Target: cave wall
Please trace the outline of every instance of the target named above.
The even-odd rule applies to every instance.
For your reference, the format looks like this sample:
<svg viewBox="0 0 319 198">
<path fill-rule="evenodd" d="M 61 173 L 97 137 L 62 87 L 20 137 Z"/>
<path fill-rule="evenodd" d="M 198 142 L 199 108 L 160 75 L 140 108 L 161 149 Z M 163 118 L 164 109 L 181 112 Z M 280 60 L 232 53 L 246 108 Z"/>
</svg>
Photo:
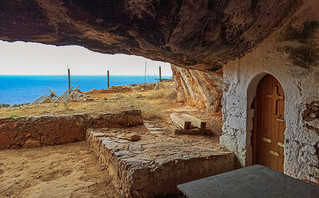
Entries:
<svg viewBox="0 0 319 198">
<path fill-rule="evenodd" d="M 219 112 L 221 109 L 222 87 L 223 83 L 222 75 L 222 71 L 216 72 L 204 72 L 196 70 L 188 69 L 172 65 L 173 76 L 176 83 L 177 97 L 177 101 L 186 103 L 186 104 L 205 110 L 215 112 Z"/>
<path fill-rule="evenodd" d="M 319 60 L 318 51 L 319 41 L 319 18 L 317 1 L 305 1 L 305 6 L 295 15 L 291 19 L 287 24 L 275 32 L 258 47 L 244 57 L 238 59 L 230 62 L 223 67 L 224 75 L 224 90 L 222 102 L 223 110 L 223 134 L 220 139 L 222 145 L 235 153 L 241 166 L 247 166 L 252 164 L 252 152 L 251 139 L 253 128 L 253 122 L 254 110 L 252 106 L 253 99 L 256 94 L 256 88 L 261 78 L 267 73 L 272 75 L 282 84 L 285 94 L 285 111 L 284 115 L 286 124 L 284 148 L 284 172 L 289 175 L 297 178 L 319 183 L 319 81 Z"/>
</svg>

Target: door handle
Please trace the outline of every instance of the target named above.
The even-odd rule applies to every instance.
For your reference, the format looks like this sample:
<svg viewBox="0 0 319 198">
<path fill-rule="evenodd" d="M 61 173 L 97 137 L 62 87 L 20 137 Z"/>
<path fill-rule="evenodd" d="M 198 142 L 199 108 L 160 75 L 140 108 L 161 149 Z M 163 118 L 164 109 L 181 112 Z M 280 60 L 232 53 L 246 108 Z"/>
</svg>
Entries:
<svg viewBox="0 0 319 198">
<path fill-rule="evenodd" d="M 271 143 L 272 142 L 271 139 L 266 138 L 262 138 L 263 141 L 267 143 Z"/>
<path fill-rule="evenodd" d="M 284 143 L 278 142 L 277 141 L 277 145 L 280 147 L 283 147 L 284 149 Z"/>
<path fill-rule="evenodd" d="M 284 122 L 284 119 L 277 118 L 277 121 L 282 122 Z"/>
<path fill-rule="evenodd" d="M 279 155 L 279 153 L 277 152 L 275 152 L 271 150 L 270 149 L 269 153 L 274 156 L 278 157 Z"/>
</svg>

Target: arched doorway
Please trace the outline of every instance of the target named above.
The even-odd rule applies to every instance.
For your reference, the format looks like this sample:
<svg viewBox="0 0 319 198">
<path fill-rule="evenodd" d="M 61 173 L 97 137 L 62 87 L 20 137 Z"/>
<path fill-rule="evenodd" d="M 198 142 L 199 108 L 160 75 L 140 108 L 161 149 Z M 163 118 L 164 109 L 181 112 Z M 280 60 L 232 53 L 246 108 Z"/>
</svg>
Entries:
<svg viewBox="0 0 319 198">
<path fill-rule="evenodd" d="M 271 75 L 267 74 L 260 81 L 257 87 L 256 96 L 254 102 L 255 111 L 254 112 L 254 117 L 253 144 L 253 164 L 260 164 L 281 172 L 284 172 L 283 166 L 284 164 L 284 133 L 285 129 L 284 114 L 284 93 L 283 89 L 278 80 Z"/>
</svg>

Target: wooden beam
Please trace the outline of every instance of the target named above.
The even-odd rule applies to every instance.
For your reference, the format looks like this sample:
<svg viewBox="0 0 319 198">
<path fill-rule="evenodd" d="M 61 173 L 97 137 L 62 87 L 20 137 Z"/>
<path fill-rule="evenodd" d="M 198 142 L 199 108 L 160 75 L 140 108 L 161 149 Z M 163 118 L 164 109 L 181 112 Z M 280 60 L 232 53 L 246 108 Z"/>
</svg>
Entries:
<svg viewBox="0 0 319 198">
<path fill-rule="evenodd" d="M 179 128 L 186 129 L 190 129 L 191 127 L 191 122 L 180 115 L 176 113 L 172 113 L 170 116 L 171 119 L 174 124 Z"/>
<path fill-rule="evenodd" d="M 49 96 L 47 96 L 40 102 L 43 103 L 51 102 L 50 98 L 50 94 Z"/>
<path fill-rule="evenodd" d="M 49 90 L 51 93 L 53 95 L 58 98 L 60 97 L 53 91 L 49 89 Z"/>
<path fill-rule="evenodd" d="M 182 114 L 182 116 L 186 119 L 190 120 L 192 124 L 192 126 L 202 129 L 205 129 L 206 127 L 206 122 L 202 120 L 192 116 L 188 114 Z"/>
<path fill-rule="evenodd" d="M 62 99 L 64 101 L 66 101 L 70 99 L 73 94 L 77 91 L 80 86 L 80 84 L 76 87 L 77 88 L 73 90 L 69 95 Z"/>
<path fill-rule="evenodd" d="M 61 96 L 56 99 L 56 103 L 57 102 L 61 101 L 66 94 L 70 92 L 68 91 L 70 91 L 74 88 L 72 86 L 71 89 L 66 90 Z"/>
<path fill-rule="evenodd" d="M 34 101 L 29 105 L 31 105 L 35 104 L 44 97 L 46 96 L 42 96 L 40 97 Z"/>
<path fill-rule="evenodd" d="M 42 103 L 50 97 L 51 96 L 45 96 L 39 100 L 35 103 L 33 104 L 41 104 Z"/>
</svg>

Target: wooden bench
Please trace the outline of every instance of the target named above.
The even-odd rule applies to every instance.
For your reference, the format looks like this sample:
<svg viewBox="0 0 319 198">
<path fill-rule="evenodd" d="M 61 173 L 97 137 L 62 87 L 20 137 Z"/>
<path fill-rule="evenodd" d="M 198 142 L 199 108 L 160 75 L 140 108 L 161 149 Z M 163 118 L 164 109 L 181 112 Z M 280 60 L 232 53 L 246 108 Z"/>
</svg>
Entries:
<svg viewBox="0 0 319 198">
<path fill-rule="evenodd" d="M 211 130 L 206 128 L 206 122 L 202 120 L 192 116 L 188 114 L 184 114 L 174 113 L 170 115 L 172 121 L 177 128 L 175 131 L 175 134 L 187 134 L 191 135 L 202 134 L 206 134 L 210 135 L 213 134 Z"/>
</svg>

